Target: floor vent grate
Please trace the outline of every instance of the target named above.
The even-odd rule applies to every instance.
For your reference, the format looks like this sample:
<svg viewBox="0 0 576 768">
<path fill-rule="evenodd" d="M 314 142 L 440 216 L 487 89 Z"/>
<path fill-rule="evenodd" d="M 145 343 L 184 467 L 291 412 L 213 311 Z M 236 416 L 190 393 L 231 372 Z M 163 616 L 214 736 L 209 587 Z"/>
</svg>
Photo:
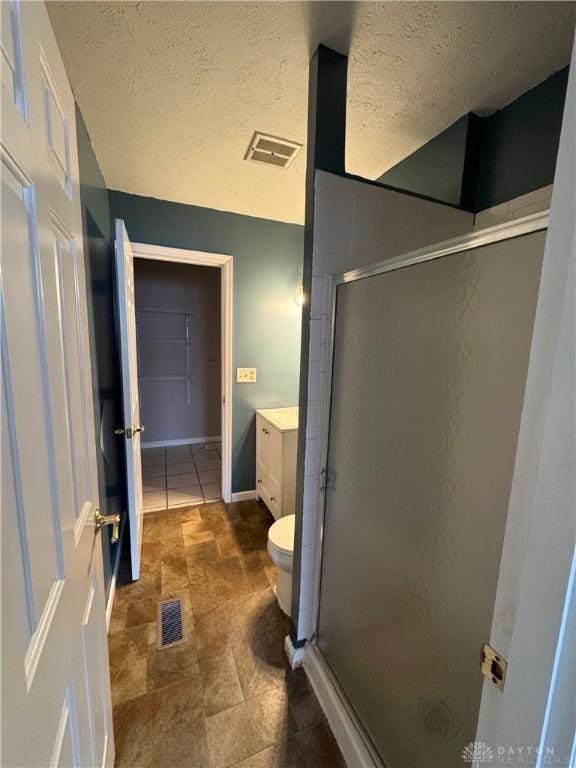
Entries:
<svg viewBox="0 0 576 768">
<path fill-rule="evenodd" d="M 182 610 L 181 598 L 172 598 L 172 599 L 160 602 L 158 606 L 157 637 L 157 649 L 161 650 L 178 645 L 186 641 L 186 636 Z"/>
</svg>

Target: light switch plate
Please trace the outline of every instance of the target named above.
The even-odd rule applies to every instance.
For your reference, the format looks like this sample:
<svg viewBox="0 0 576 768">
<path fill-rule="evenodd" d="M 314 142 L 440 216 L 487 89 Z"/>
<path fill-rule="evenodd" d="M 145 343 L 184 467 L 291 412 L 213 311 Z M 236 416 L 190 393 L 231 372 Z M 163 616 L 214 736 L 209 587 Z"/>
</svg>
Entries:
<svg viewBox="0 0 576 768">
<path fill-rule="evenodd" d="M 256 383 L 256 368 L 237 368 L 237 383 Z"/>
</svg>

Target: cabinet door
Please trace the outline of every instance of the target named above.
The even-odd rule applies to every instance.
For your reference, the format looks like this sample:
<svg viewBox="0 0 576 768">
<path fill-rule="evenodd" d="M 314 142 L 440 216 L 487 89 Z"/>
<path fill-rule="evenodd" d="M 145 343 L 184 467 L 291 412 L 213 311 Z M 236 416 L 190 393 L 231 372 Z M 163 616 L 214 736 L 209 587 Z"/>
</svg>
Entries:
<svg viewBox="0 0 576 768">
<path fill-rule="evenodd" d="M 268 435 L 267 435 L 269 446 L 269 460 L 266 487 L 269 498 L 269 508 L 275 518 L 282 516 L 282 466 L 283 444 L 283 437 L 282 433 L 270 426 Z"/>
<path fill-rule="evenodd" d="M 267 486 L 266 479 L 268 475 L 269 459 L 270 452 L 269 427 L 268 423 L 258 413 L 256 416 L 256 492 L 258 497 L 265 497 L 266 503 L 268 495 L 265 490 Z"/>
</svg>

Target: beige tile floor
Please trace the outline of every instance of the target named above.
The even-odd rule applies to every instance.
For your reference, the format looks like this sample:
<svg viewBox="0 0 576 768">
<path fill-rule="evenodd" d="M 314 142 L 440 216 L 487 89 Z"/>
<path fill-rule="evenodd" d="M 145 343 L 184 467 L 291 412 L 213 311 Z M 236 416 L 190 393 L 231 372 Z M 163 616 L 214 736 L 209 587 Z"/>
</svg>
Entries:
<svg viewBox="0 0 576 768">
<path fill-rule="evenodd" d="M 274 520 L 262 504 L 251 501 L 228 505 L 216 503 L 147 515 L 144 522 L 141 579 L 130 583 L 127 563 L 122 564 L 110 628 L 109 642 L 117 768 L 344 768 L 343 759 L 303 670 L 290 670 L 282 647 L 289 623 L 277 604 L 272 591 L 276 573 L 266 549 L 268 528 Z M 159 651 L 156 647 L 157 601 L 177 596 L 182 599 L 188 634 L 186 643 Z"/>
<path fill-rule="evenodd" d="M 142 467 L 144 512 L 160 511 L 221 500 L 221 444 L 213 442 L 161 448 L 152 448 L 142 449 Z"/>
</svg>

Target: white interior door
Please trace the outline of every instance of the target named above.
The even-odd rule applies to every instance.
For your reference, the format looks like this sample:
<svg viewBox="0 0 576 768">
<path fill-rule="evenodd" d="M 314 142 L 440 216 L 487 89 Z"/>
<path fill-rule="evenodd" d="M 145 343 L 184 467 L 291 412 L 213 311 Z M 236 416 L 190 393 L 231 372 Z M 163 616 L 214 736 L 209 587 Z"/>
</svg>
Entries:
<svg viewBox="0 0 576 768">
<path fill-rule="evenodd" d="M 120 336 L 124 419 L 123 432 L 126 454 L 127 485 L 130 532 L 132 576 L 134 580 L 139 579 L 142 540 L 143 512 L 141 459 L 141 433 L 138 384 L 137 349 L 133 256 L 132 247 L 123 221 L 118 219 L 115 226 L 116 238 L 115 245 L 116 261 L 118 313 Z"/>
<path fill-rule="evenodd" d="M 576 468 L 575 295 L 576 275 L 576 44 L 573 49 L 558 156 L 530 359 L 490 641 L 508 660 L 507 682 L 502 693 L 484 684 L 476 740 L 489 746 L 496 760 L 511 766 L 576 765 L 576 675 L 575 550 Z"/>
<path fill-rule="evenodd" d="M 0 308 L 2 368 L 1 426 L 2 430 L 2 718 L 1 761 L 2 766 L 112 766 L 114 757 L 100 540 L 95 535 L 94 518 L 98 503 L 98 493 L 79 188 L 74 101 L 44 3 L 2 2 L 2 80 L 1 205 L 2 243 L 0 274 Z"/>
</svg>

